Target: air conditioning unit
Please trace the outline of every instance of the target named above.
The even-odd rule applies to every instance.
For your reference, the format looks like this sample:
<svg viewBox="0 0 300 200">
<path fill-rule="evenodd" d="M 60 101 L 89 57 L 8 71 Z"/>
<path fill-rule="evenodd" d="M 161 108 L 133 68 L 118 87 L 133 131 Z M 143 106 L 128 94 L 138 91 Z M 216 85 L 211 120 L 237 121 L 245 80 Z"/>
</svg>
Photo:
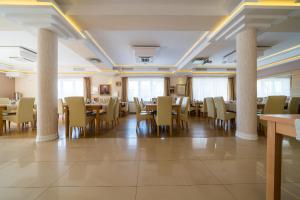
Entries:
<svg viewBox="0 0 300 200">
<path fill-rule="evenodd" d="M 134 57 L 137 63 L 146 64 L 148 64 L 153 63 L 154 59 L 158 52 L 160 48 L 159 46 L 133 46 L 133 51 Z"/>
<path fill-rule="evenodd" d="M 0 46 L 0 54 L 9 58 L 15 60 L 19 62 L 36 62 L 37 58 L 37 53 L 34 51 L 24 47 L 20 46 Z"/>
</svg>

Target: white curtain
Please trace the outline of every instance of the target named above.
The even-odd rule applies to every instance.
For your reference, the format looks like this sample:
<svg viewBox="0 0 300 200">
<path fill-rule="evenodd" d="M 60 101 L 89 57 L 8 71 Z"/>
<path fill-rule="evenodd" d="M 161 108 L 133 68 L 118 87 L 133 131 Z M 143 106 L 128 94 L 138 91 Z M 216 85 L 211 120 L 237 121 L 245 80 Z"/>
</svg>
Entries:
<svg viewBox="0 0 300 200">
<path fill-rule="evenodd" d="M 133 101 L 133 97 L 137 97 L 141 98 L 146 101 L 150 101 L 152 99 L 150 98 L 155 98 L 159 96 L 163 96 L 164 94 L 164 78 L 130 78 L 129 76 L 128 81 L 128 97 L 129 101 Z"/>
<path fill-rule="evenodd" d="M 260 97 L 264 97 L 277 95 L 281 95 L 290 96 L 290 77 L 284 77 L 282 78 L 273 78 L 261 79 L 257 81 L 257 96 Z"/>
<path fill-rule="evenodd" d="M 84 87 L 83 78 L 59 78 L 58 81 L 58 98 L 63 98 L 71 96 L 84 96 Z"/>
<path fill-rule="evenodd" d="M 193 84 L 192 82 L 193 88 L 193 98 L 197 100 L 202 100 L 206 97 L 214 97 L 221 96 L 225 99 L 223 100 L 228 100 L 228 77 L 193 77 Z"/>
</svg>

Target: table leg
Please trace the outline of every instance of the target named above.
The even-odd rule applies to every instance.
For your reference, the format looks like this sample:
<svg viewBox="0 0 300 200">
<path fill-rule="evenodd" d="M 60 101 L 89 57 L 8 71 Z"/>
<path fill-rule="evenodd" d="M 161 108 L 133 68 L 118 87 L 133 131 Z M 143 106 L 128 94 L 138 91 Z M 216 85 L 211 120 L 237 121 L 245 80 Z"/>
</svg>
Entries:
<svg viewBox="0 0 300 200">
<path fill-rule="evenodd" d="M 177 129 L 179 132 L 180 126 L 180 109 L 181 111 L 180 106 L 178 106 L 177 109 L 177 117 L 176 121 L 177 125 Z"/>
<path fill-rule="evenodd" d="M 0 136 L 4 135 L 3 134 L 3 124 L 2 113 L 3 109 L 4 108 L 0 107 Z"/>
<path fill-rule="evenodd" d="M 65 133 L 67 138 L 69 135 L 69 110 L 67 109 L 66 108 L 64 114 L 65 112 L 65 120 L 64 118 L 65 122 Z"/>
<path fill-rule="evenodd" d="M 276 126 L 275 122 L 268 122 L 267 141 L 267 172 L 266 176 L 267 180 L 266 194 L 267 200 L 280 200 L 281 194 L 281 167 L 282 135 L 280 134 L 276 134 Z"/>
<path fill-rule="evenodd" d="M 100 111 L 98 108 L 96 111 L 96 134 L 100 134 Z"/>
</svg>

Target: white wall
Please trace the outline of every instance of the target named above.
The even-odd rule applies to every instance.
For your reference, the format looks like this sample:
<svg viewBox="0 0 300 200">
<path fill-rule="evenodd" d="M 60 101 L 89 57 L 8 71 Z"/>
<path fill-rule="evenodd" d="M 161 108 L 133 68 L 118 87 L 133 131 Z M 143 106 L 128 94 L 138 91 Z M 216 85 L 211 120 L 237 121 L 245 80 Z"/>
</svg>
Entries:
<svg viewBox="0 0 300 200">
<path fill-rule="evenodd" d="M 15 87 L 15 82 L 14 78 L 9 78 L 4 75 L 6 74 L 0 73 L 0 98 L 12 98 L 14 97 Z"/>
<path fill-rule="evenodd" d="M 20 92 L 23 96 L 24 97 L 36 97 L 37 91 L 37 84 L 36 75 L 26 75 L 26 76 L 15 78 L 15 90 L 16 92 Z"/>
<path fill-rule="evenodd" d="M 292 77 L 291 88 L 291 96 L 296 96 L 300 97 L 300 70 L 299 70 L 292 72 L 292 76 L 290 77 Z"/>
<path fill-rule="evenodd" d="M 121 97 L 122 94 L 121 93 L 122 90 L 120 86 L 117 87 L 116 84 L 117 81 L 121 81 L 121 77 L 120 76 L 104 75 L 94 75 L 91 77 L 92 93 L 92 97 L 106 97 L 99 94 L 99 88 L 100 84 L 109 84 L 111 87 L 111 96 L 116 95 L 119 97 Z"/>
</svg>

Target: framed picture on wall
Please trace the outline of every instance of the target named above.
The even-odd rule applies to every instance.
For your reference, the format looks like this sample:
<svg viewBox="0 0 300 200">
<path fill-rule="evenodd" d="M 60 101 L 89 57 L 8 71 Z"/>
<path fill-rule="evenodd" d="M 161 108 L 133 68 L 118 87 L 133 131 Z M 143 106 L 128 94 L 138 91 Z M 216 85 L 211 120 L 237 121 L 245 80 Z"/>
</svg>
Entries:
<svg viewBox="0 0 300 200">
<path fill-rule="evenodd" d="M 176 94 L 180 96 L 184 96 L 185 94 L 185 88 L 186 90 L 185 84 L 177 84 L 176 87 Z"/>
<path fill-rule="evenodd" d="M 121 81 L 116 81 L 116 85 L 117 87 L 121 87 L 122 84 Z"/>
<path fill-rule="evenodd" d="M 99 86 L 99 91 L 100 95 L 111 95 L 111 89 L 109 84 L 103 84 Z"/>
<path fill-rule="evenodd" d="M 175 92 L 175 86 L 170 86 L 170 94 L 174 94 Z"/>
</svg>

